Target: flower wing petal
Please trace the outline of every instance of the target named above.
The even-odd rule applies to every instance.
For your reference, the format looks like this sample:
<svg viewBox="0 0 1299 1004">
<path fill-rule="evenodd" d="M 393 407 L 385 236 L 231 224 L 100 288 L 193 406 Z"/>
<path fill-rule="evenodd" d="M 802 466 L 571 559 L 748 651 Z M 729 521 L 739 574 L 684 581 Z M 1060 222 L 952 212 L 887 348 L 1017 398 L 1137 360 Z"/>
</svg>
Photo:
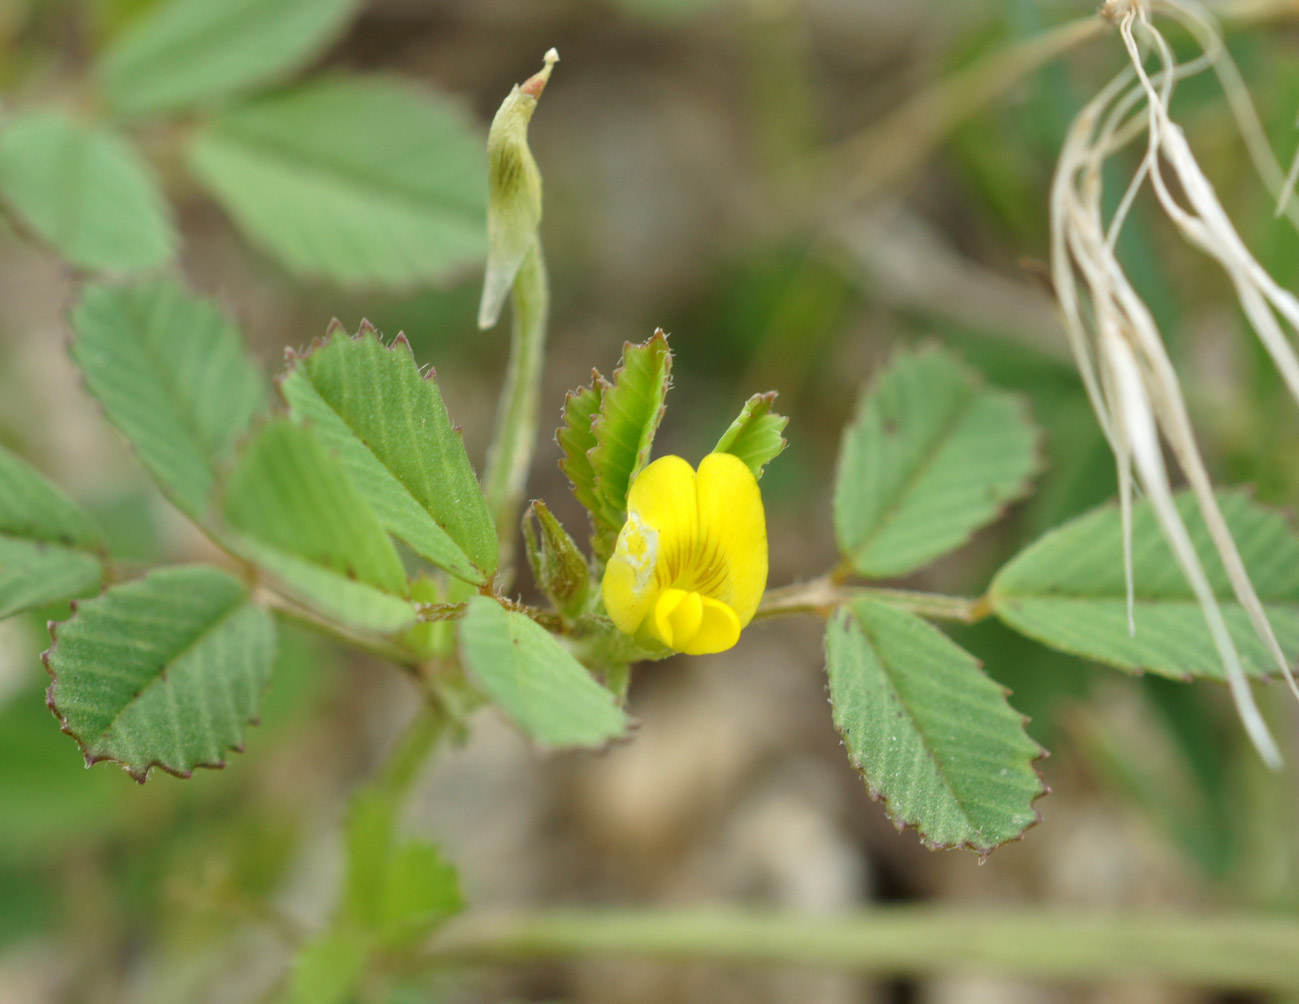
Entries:
<svg viewBox="0 0 1299 1004">
<path fill-rule="evenodd" d="M 689 464 L 680 457 L 667 456 L 653 462 L 640 472 L 628 493 L 628 515 L 602 579 L 602 594 L 607 612 L 618 628 L 626 634 L 635 634 L 655 606 L 661 591 L 672 583 L 673 572 L 693 550 L 697 532 L 696 474 Z"/>
</svg>

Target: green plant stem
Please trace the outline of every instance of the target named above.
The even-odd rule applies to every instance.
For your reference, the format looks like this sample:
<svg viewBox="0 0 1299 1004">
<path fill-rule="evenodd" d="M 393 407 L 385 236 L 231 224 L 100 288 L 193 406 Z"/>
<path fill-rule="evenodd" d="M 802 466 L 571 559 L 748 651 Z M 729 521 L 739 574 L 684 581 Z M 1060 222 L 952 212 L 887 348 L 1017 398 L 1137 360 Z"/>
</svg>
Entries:
<svg viewBox="0 0 1299 1004">
<path fill-rule="evenodd" d="M 755 619 L 801 614 L 828 617 L 840 606 L 855 599 L 864 598 L 886 603 L 925 617 L 969 624 L 975 623 L 990 615 L 992 611 L 986 597 L 973 598 L 958 597 L 907 590 L 862 586 L 850 586 L 840 583 L 833 574 L 807 582 L 768 590 L 756 614 Z"/>
<path fill-rule="evenodd" d="M 281 615 L 332 639 L 358 647 L 379 657 L 409 668 L 416 666 L 420 660 L 415 654 L 405 647 L 395 642 L 346 627 L 306 605 L 286 596 L 259 579 L 254 569 L 252 580 L 255 584 L 253 598 L 256 603 L 268 611 Z"/>
<path fill-rule="evenodd" d="M 433 749 L 446 734 L 452 723 L 452 717 L 442 703 L 435 698 L 428 698 L 382 767 L 380 773 L 370 784 L 371 789 L 382 794 L 397 809 L 405 796 L 427 762 Z"/>
<path fill-rule="evenodd" d="M 506 378 L 498 411 L 494 440 L 488 454 L 485 492 L 500 543 L 500 567 L 507 582 L 519 525 L 521 503 L 529 467 L 535 450 L 539 413 L 540 383 L 549 310 L 549 284 L 539 237 L 525 258 L 511 289 L 512 315 L 511 346 Z"/>
<path fill-rule="evenodd" d="M 846 970 L 872 977 L 930 976 L 951 973 L 989 973 L 1027 979 L 1093 984 L 1129 980 L 1159 981 L 1194 986 L 1269 992 L 1299 992 L 1299 966 L 1295 966 L 1299 920 L 1289 917 L 1252 915 L 1193 917 L 1166 913 L 1089 915 L 1075 911 L 1011 910 L 923 905 L 883 907 L 863 912 L 828 917 L 729 910 L 633 912 L 600 909 L 466 917 L 445 928 L 424 956 L 421 963 L 475 965 L 569 958 L 621 957 L 681 964 L 701 962 Z"/>
</svg>

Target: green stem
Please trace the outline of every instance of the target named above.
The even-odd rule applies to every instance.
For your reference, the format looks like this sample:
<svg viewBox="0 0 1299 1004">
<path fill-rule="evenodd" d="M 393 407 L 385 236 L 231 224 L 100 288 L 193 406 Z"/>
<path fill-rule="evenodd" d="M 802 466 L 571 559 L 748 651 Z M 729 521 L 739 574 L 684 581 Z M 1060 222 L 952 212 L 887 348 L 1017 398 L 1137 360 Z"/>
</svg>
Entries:
<svg viewBox="0 0 1299 1004">
<path fill-rule="evenodd" d="M 508 574 L 518 529 L 519 513 L 528 471 L 535 447 L 539 415 L 539 399 L 543 357 L 549 310 L 549 286 L 543 254 L 538 237 L 524 260 L 512 286 L 512 337 L 507 373 L 498 411 L 495 435 L 488 457 L 485 491 L 500 543 L 500 567 Z"/>
<path fill-rule="evenodd" d="M 990 973 L 1019 978 L 1092 984 L 1136 980 L 1251 991 L 1299 991 L 1299 966 L 1295 966 L 1299 921 L 1291 917 L 1248 915 L 1198 917 L 1166 913 L 1087 914 L 1076 911 L 1011 910 L 924 905 L 883 907 L 833 917 L 731 910 L 631 912 L 598 909 L 465 917 L 441 933 L 421 961 L 431 965 L 517 963 L 543 959 L 611 957 L 646 959 L 675 964 L 699 963 L 791 966 L 844 970 L 874 977 L 928 976 L 951 973 Z"/>
<path fill-rule="evenodd" d="M 378 776 L 370 784 L 371 789 L 382 793 L 396 809 L 428 760 L 432 750 L 447 732 L 453 720 L 441 702 L 435 699 L 428 699 L 384 764 Z"/>
<path fill-rule="evenodd" d="M 924 617 L 970 624 L 978 622 L 991 614 L 992 610 L 986 597 L 973 598 L 948 596 L 917 591 L 841 584 L 835 575 L 831 574 L 805 583 L 773 589 L 767 592 L 754 619 L 803 614 L 829 617 L 839 606 L 859 598 L 871 599 L 898 607 Z"/>
<path fill-rule="evenodd" d="M 261 579 L 254 568 L 251 581 L 254 586 L 253 599 L 264 609 L 290 619 L 331 639 L 360 648 L 372 654 L 410 669 L 418 664 L 419 658 L 406 647 L 396 642 L 346 627 L 327 616 L 283 594 Z"/>
</svg>

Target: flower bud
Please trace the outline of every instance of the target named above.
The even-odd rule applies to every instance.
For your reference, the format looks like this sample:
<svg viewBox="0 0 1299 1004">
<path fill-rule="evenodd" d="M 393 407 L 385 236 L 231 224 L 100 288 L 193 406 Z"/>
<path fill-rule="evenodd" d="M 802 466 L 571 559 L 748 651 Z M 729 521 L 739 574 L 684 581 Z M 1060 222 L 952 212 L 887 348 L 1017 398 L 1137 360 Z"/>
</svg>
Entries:
<svg viewBox="0 0 1299 1004">
<path fill-rule="evenodd" d="M 489 198 L 488 207 L 488 260 L 478 319 L 480 329 L 488 329 L 496 324 L 506 297 L 527 254 L 536 240 L 542 212 L 542 182 L 540 172 L 527 143 L 528 124 L 559 55 L 553 47 L 545 55 L 543 68 L 521 85 L 515 85 L 496 113 L 488 137 Z"/>
<path fill-rule="evenodd" d="M 591 579 L 588 563 L 580 549 L 543 502 L 535 500 L 525 516 L 523 528 L 529 560 L 537 585 L 562 613 L 575 617 L 584 611 L 590 591 Z"/>
</svg>

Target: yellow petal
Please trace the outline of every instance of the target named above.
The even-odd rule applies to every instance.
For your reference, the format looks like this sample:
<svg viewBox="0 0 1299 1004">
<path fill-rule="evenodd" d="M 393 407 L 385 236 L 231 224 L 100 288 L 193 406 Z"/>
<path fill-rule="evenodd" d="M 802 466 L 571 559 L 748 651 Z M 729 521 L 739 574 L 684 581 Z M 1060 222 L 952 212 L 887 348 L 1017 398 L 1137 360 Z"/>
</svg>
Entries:
<svg viewBox="0 0 1299 1004">
<path fill-rule="evenodd" d="M 651 571 L 646 575 L 642 575 L 634 564 L 623 558 L 615 551 L 606 568 L 601 587 L 605 610 L 619 630 L 629 635 L 635 635 L 660 593 Z M 628 532 L 625 526 L 619 537 L 619 549 L 623 547 L 624 537 Z"/>
<path fill-rule="evenodd" d="M 655 461 L 642 470 L 632 485 L 628 497 L 628 518 L 620 533 L 602 581 L 602 594 L 606 610 L 617 627 L 625 633 L 634 635 L 654 608 L 661 591 L 673 581 L 669 561 L 680 567 L 683 554 L 693 547 L 697 526 L 694 470 L 681 457 L 669 456 Z"/>
<path fill-rule="evenodd" d="M 724 651 L 734 646 L 740 637 L 741 623 L 735 612 L 728 605 L 704 595 L 701 599 L 701 616 L 699 625 L 693 637 L 677 646 L 678 650 L 690 655 L 704 655 Z"/>
<path fill-rule="evenodd" d="M 667 647 L 680 650 L 682 644 L 694 638 L 699 629 L 703 614 L 702 601 L 698 593 L 669 588 L 663 591 L 655 605 L 650 632 Z"/>
<path fill-rule="evenodd" d="M 698 507 L 698 529 L 702 567 L 696 571 L 701 591 L 730 608 L 742 629 L 751 621 L 765 590 L 768 570 L 768 555 L 765 513 L 757 482 L 747 465 L 733 455 L 716 453 L 707 455 L 700 465 L 696 480 Z"/>
<path fill-rule="evenodd" d="M 657 553 L 655 557 L 655 573 L 661 588 L 671 584 L 695 548 L 698 527 L 695 470 L 679 456 L 665 456 L 648 465 L 637 476 L 628 492 L 628 522 L 638 520 L 657 532 Z"/>
</svg>

